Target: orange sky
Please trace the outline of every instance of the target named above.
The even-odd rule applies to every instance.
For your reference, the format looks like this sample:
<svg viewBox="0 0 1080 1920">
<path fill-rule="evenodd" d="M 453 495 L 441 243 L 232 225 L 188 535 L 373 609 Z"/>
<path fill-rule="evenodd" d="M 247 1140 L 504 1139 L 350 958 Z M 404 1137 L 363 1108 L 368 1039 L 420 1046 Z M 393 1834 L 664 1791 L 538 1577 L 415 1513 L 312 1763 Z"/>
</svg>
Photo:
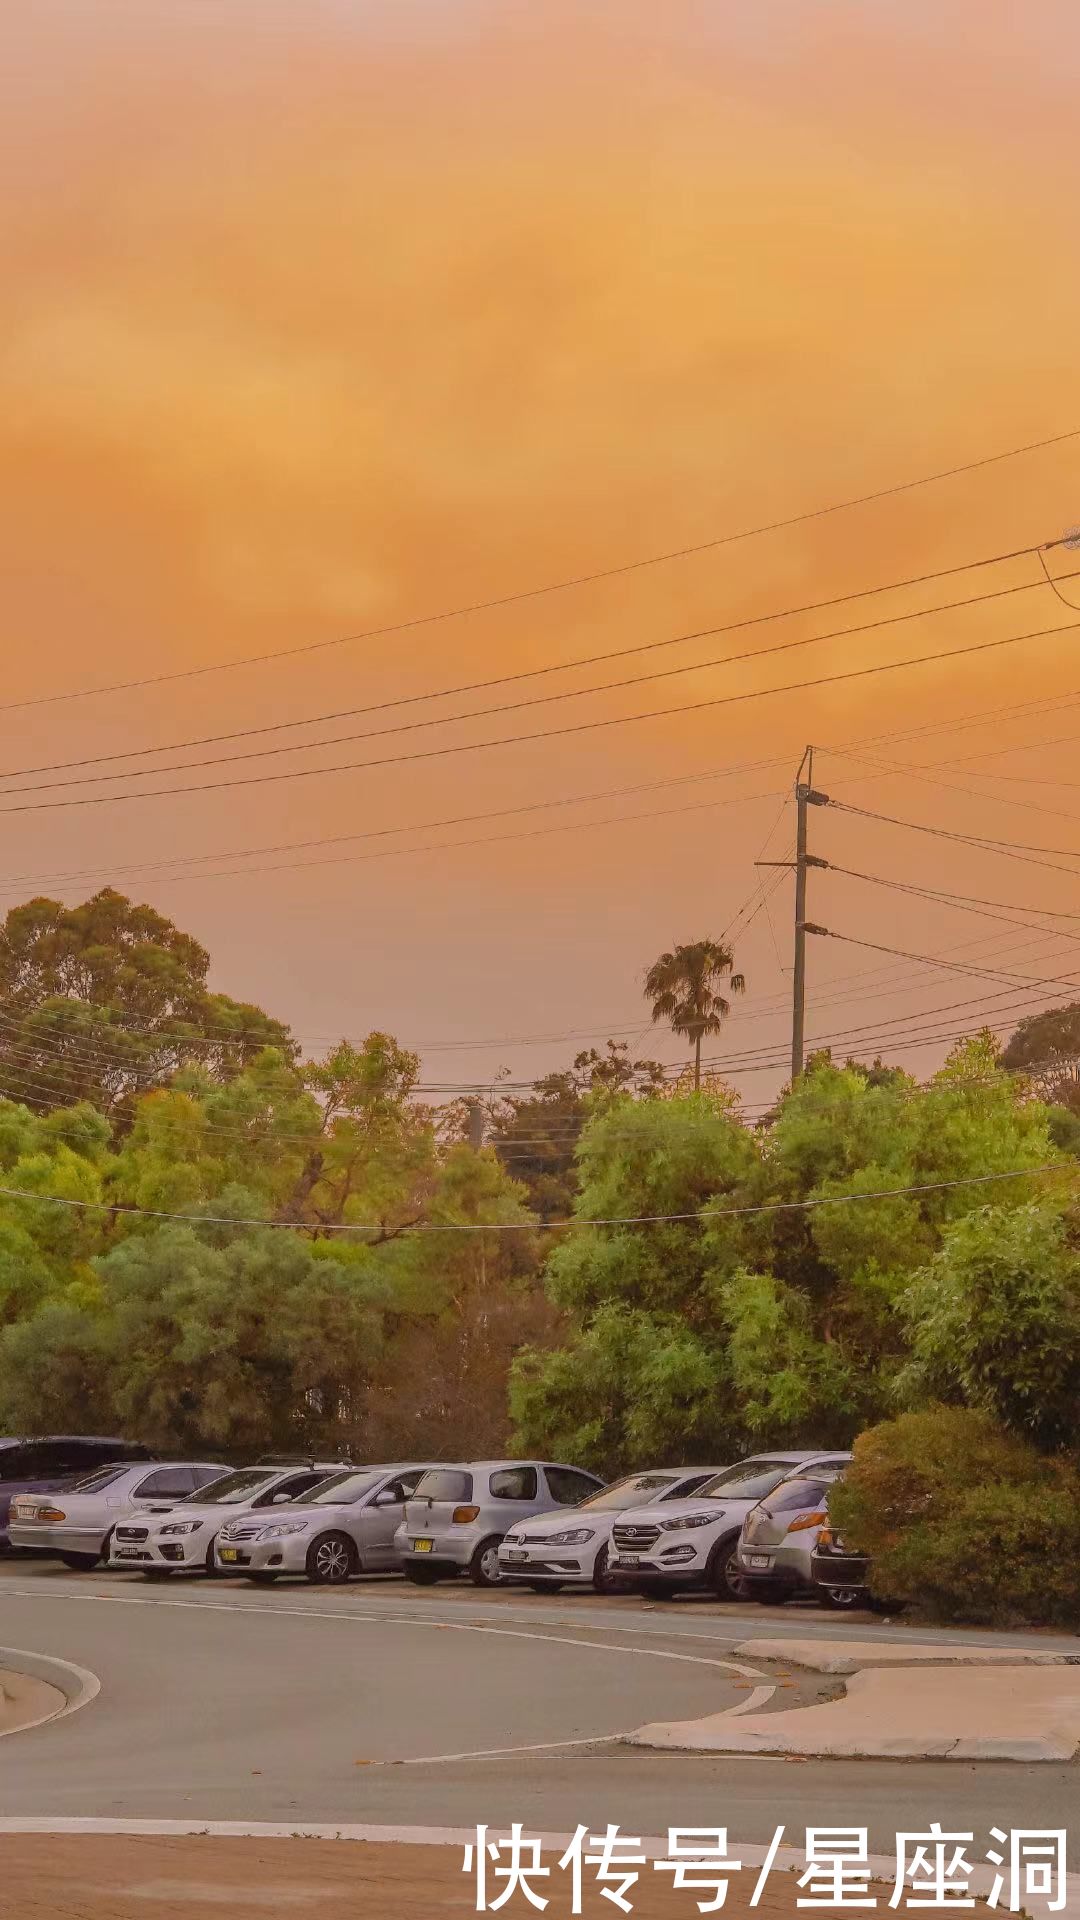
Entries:
<svg viewBox="0 0 1080 1920">
<path fill-rule="evenodd" d="M 706 539 L 1080 425 L 1075 85 L 1080 34 L 1071 0 L 1039 0 L 1033 21 L 999 0 L 826 4 L 821 0 L 546 0 L 532 7 L 419 0 L 40 0 L 9 23 L 0 117 L 0 219 L 8 288 L 0 349 L 5 703 L 326 639 Z M 754 864 L 805 741 L 840 744 L 1013 702 L 1080 696 L 1075 632 L 949 665 L 485 753 L 141 803 L 16 813 L 4 822 L 4 902 L 49 889 L 74 900 L 106 878 L 154 902 L 211 945 L 217 985 L 261 1000 L 312 1040 L 382 1024 L 424 1049 L 430 1080 L 542 1071 L 576 1043 L 499 1037 L 636 1030 L 642 968 L 670 941 L 723 930 L 755 884 Z M 5 711 L 3 768 L 12 770 L 359 706 L 663 637 L 1052 538 L 1080 518 L 1080 441 L 807 526 L 523 605 L 153 689 Z M 1045 588 L 980 608 L 491 720 L 191 775 L 235 778 L 643 711 L 1070 621 Z M 1011 753 L 1014 744 L 1070 736 L 1070 710 L 1052 709 L 878 751 L 897 760 L 951 762 L 944 788 L 823 758 L 818 781 L 868 807 L 1056 847 L 1073 844 L 1075 791 L 996 775 L 1072 778 L 1073 744 Z M 397 827 L 714 770 L 775 754 L 785 765 L 679 790 L 393 839 L 402 846 L 686 806 L 695 812 L 414 857 L 363 858 L 386 841 L 209 863 L 203 877 L 126 873 L 140 863 Z M 834 876 L 814 881 L 813 916 L 870 940 L 1018 968 L 1080 977 L 1073 941 L 1027 934 Z M 1061 905 L 1060 875 L 840 817 L 814 816 L 818 843 L 836 863 L 1027 905 Z M 877 963 L 873 954 L 818 944 L 811 958 L 818 1033 L 996 992 L 1002 983 L 918 971 L 830 986 Z M 738 946 L 752 988 L 730 1031 L 733 1049 L 784 1045 L 790 906 L 786 887 Z M 519 698 L 694 662 L 859 620 L 854 609 L 526 684 Z M 867 618 L 978 590 L 968 578 L 866 608 Z M 424 708 L 313 730 L 315 738 L 443 712 Z M 38 876 L 85 868 L 94 878 L 47 887 Z M 1034 580 L 1024 561 L 984 585 Z M 739 1082 L 761 1100 L 776 1075 Z"/>
</svg>

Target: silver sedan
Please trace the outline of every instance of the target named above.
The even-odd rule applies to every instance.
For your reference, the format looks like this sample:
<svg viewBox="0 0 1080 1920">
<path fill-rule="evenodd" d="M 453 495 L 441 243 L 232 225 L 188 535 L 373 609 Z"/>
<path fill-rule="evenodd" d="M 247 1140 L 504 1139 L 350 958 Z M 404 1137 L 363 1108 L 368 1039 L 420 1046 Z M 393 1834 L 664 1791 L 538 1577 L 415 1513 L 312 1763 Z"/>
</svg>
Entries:
<svg viewBox="0 0 1080 1920">
<path fill-rule="evenodd" d="M 149 1462 L 134 1465 L 121 1463 L 101 1468 L 62 1492 L 18 1494 L 12 1502 L 9 1535 L 13 1546 L 36 1553 L 59 1557 L 66 1566 L 79 1571 L 92 1569 L 108 1551 L 116 1521 L 132 1510 L 150 1512 L 167 1510 L 221 1476 L 223 1469 L 219 1463 Z"/>
<path fill-rule="evenodd" d="M 343 1472 L 324 1482 L 317 1492 L 278 1515 L 246 1514 L 228 1522 L 217 1536 L 216 1555 L 219 1569 L 243 1571 L 251 1580 L 268 1584 L 283 1574 L 304 1575 L 314 1584 L 340 1584 L 361 1573 L 400 1572 L 400 1559 L 393 1537 L 404 1516 L 404 1503 L 428 1468 L 428 1464 L 400 1464 Z"/>
</svg>

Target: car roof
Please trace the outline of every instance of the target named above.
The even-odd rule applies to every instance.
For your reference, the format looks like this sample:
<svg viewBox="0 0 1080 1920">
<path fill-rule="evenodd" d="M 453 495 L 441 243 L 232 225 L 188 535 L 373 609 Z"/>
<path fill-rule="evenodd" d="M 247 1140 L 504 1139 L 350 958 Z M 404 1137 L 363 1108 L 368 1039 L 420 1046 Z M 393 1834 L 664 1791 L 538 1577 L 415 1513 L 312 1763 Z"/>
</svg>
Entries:
<svg viewBox="0 0 1080 1920">
<path fill-rule="evenodd" d="M 97 1446 L 113 1446 L 124 1448 L 143 1445 L 142 1443 L 130 1441 L 117 1436 L 104 1436 L 80 1434 L 48 1434 L 24 1434 L 0 1438 L 0 1448 L 8 1448 L 25 1445 L 46 1443 L 66 1445 L 76 1443 Z"/>
</svg>

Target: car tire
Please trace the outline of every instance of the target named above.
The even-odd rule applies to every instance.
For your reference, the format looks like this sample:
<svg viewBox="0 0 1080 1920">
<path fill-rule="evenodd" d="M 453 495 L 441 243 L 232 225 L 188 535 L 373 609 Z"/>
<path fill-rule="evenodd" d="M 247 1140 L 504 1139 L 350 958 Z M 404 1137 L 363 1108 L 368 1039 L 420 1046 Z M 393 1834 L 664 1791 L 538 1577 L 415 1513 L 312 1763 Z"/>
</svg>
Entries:
<svg viewBox="0 0 1080 1920">
<path fill-rule="evenodd" d="M 405 1578 L 409 1583 L 421 1586 L 433 1586 L 441 1576 L 437 1567 L 425 1564 L 414 1564 L 410 1562 L 405 1565 L 402 1570 Z"/>
<path fill-rule="evenodd" d="M 355 1546 L 348 1536 L 338 1531 L 322 1535 L 312 1542 L 307 1554 L 306 1573 L 308 1580 L 314 1584 L 336 1585 L 345 1584 L 359 1569 Z"/>
<path fill-rule="evenodd" d="M 866 1596 L 857 1588 L 821 1588 L 820 1603 L 824 1609 L 832 1611 L 847 1611 L 860 1610 L 867 1606 Z"/>
<path fill-rule="evenodd" d="M 592 1583 L 596 1592 L 603 1595 L 610 1595 L 619 1591 L 619 1584 L 612 1575 L 609 1569 L 609 1552 L 606 1542 L 600 1549 L 595 1559 L 592 1579 Z"/>
<path fill-rule="evenodd" d="M 102 1555 L 80 1554 L 64 1554 L 60 1556 L 62 1564 L 68 1569 L 75 1572 L 86 1572 L 91 1571 L 99 1565 Z"/>
<path fill-rule="evenodd" d="M 498 1552 L 501 1536 L 490 1536 L 477 1545 L 469 1565 L 468 1572 L 473 1584 L 482 1588 L 491 1588 L 501 1584 L 501 1576 L 498 1563 Z"/>
<path fill-rule="evenodd" d="M 732 1602 L 745 1598 L 742 1581 L 737 1571 L 737 1555 L 739 1535 L 735 1532 L 721 1539 L 711 1551 L 706 1571 L 706 1584 L 719 1601 Z"/>
</svg>

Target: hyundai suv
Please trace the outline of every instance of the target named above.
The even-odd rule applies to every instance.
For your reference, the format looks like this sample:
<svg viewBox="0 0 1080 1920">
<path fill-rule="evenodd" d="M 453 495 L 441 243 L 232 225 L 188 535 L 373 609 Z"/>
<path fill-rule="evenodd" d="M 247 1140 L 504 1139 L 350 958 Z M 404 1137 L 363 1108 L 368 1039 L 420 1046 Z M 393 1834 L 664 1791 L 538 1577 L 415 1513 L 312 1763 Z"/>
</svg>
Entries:
<svg viewBox="0 0 1080 1920">
<path fill-rule="evenodd" d="M 791 1474 L 815 1466 L 840 1468 L 848 1461 L 847 1453 L 792 1451 L 756 1455 L 717 1474 L 691 1498 L 676 1502 L 661 1514 L 656 1508 L 642 1507 L 621 1515 L 613 1530 L 613 1556 L 609 1564 L 613 1581 L 621 1587 L 659 1599 L 686 1588 L 706 1588 L 723 1601 L 743 1597 L 737 1557 L 741 1526 L 749 1510 Z"/>
</svg>

